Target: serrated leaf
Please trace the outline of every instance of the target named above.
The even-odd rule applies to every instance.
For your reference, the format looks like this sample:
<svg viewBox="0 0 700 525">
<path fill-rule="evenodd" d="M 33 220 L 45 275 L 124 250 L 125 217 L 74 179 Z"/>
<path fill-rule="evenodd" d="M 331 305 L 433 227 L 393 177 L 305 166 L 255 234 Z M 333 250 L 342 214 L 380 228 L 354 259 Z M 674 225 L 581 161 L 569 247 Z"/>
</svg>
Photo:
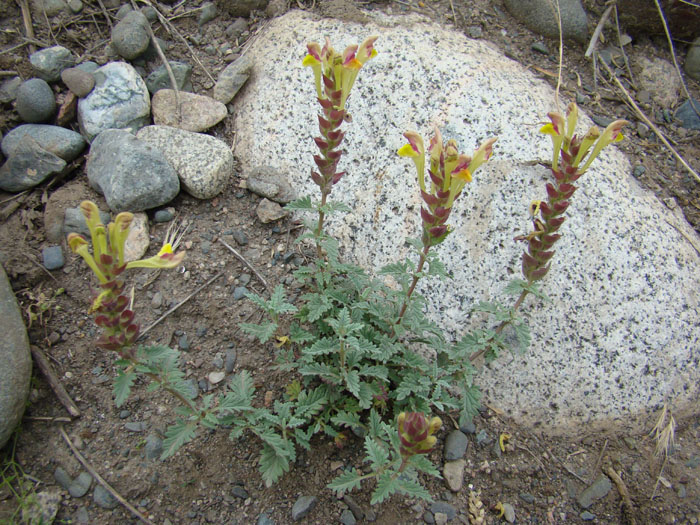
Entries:
<svg viewBox="0 0 700 525">
<path fill-rule="evenodd" d="M 165 434 L 165 438 L 163 441 L 163 451 L 161 455 L 161 460 L 163 460 L 174 454 L 179 448 L 193 439 L 196 433 L 197 422 L 193 421 L 188 422 L 181 420 L 177 420 L 176 423 L 167 428 Z"/>
<path fill-rule="evenodd" d="M 513 328 L 521 350 L 524 351 L 530 346 L 531 342 L 531 335 L 529 327 L 525 322 L 519 322 L 514 324 Z"/>
<path fill-rule="evenodd" d="M 377 410 L 373 409 L 370 411 L 369 424 L 369 436 L 376 438 L 383 438 L 383 429 L 381 425 L 382 421 L 381 417 Z"/>
<path fill-rule="evenodd" d="M 314 415 L 321 411 L 328 401 L 327 396 L 327 392 L 325 387 L 318 387 L 310 391 L 305 390 L 300 393 L 297 400 L 296 414 L 303 416 L 309 416 Z"/>
<path fill-rule="evenodd" d="M 292 201 L 286 204 L 284 208 L 287 210 L 296 211 L 296 210 L 303 211 L 313 211 L 316 209 L 309 196 L 305 196 L 298 199 Z"/>
<path fill-rule="evenodd" d="M 411 465 L 421 472 L 424 472 L 430 475 L 438 478 L 442 478 L 442 477 L 439 471 L 435 466 L 425 455 L 418 454 L 411 456 L 409 461 Z"/>
<path fill-rule="evenodd" d="M 356 370 L 352 370 L 345 375 L 345 382 L 348 389 L 354 396 L 359 398 L 360 392 L 360 379 L 359 374 Z"/>
<path fill-rule="evenodd" d="M 341 411 L 331 418 L 331 422 L 336 425 L 342 426 L 346 426 L 351 428 L 355 427 L 359 427 L 361 423 L 360 414 L 353 412 Z"/>
<path fill-rule="evenodd" d="M 295 343 L 300 344 L 315 340 L 315 336 L 311 333 L 301 328 L 298 324 L 295 323 L 290 326 L 289 333 L 289 337 L 291 342 Z"/>
<path fill-rule="evenodd" d="M 277 285 L 272 293 L 269 301 L 267 301 L 267 309 L 272 313 L 279 315 L 279 314 L 296 312 L 297 308 L 293 305 L 287 302 L 286 301 L 286 295 L 282 285 Z"/>
<path fill-rule="evenodd" d="M 249 291 L 245 293 L 245 297 L 248 299 L 261 309 L 267 312 L 268 310 L 267 301 L 261 296 L 255 293 Z"/>
<path fill-rule="evenodd" d="M 306 375 L 317 376 L 322 379 L 328 380 L 337 385 L 341 380 L 340 375 L 332 368 L 330 366 L 323 363 L 314 363 L 316 362 L 299 367 L 298 372 L 302 375 Z"/>
<path fill-rule="evenodd" d="M 398 487 L 398 479 L 393 477 L 392 473 L 382 473 L 377 480 L 377 486 L 371 497 L 371 506 L 382 502 L 396 492 Z"/>
<path fill-rule="evenodd" d="M 360 385 L 360 390 L 358 395 L 360 407 L 364 409 L 368 409 L 372 404 L 373 396 L 375 392 L 371 385 L 367 383 L 363 382 Z"/>
<path fill-rule="evenodd" d="M 125 402 L 129 395 L 131 387 L 136 377 L 136 375 L 132 372 L 126 373 L 120 372 L 115 380 L 113 390 L 115 397 L 115 403 L 118 408 Z"/>
<path fill-rule="evenodd" d="M 259 460 L 259 469 L 267 487 L 271 487 L 284 473 L 288 472 L 290 465 L 290 458 L 286 455 L 280 455 L 270 446 L 264 443 Z"/>
<path fill-rule="evenodd" d="M 369 435 L 365 437 L 364 446 L 368 460 L 372 463 L 372 468 L 375 470 L 385 466 L 389 459 L 389 453 L 382 445 Z"/>
<path fill-rule="evenodd" d="M 341 491 L 348 491 L 348 492 L 361 487 L 361 482 L 363 478 L 362 474 L 353 468 L 349 471 L 347 471 L 333 479 L 327 486 L 330 489 L 338 492 Z"/>
<path fill-rule="evenodd" d="M 331 201 L 320 207 L 319 209 L 325 213 L 330 215 L 337 212 L 343 212 L 348 213 L 352 211 L 350 207 L 343 203 L 335 201 Z"/>
<path fill-rule="evenodd" d="M 302 354 L 306 356 L 318 356 L 336 353 L 339 348 L 339 342 L 334 338 L 321 338 L 309 347 L 303 347 Z"/>
<path fill-rule="evenodd" d="M 429 492 L 416 480 L 402 475 L 397 478 L 395 490 L 411 497 L 417 497 L 428 501 L 432 501 L 432 498 Z"/>
<path fill-rule="evenodd" d="M 303 298 L 306 302 L 305 307 L 307 311 L 307 315 L 306 316 L 309 322 L 314 322 L 321 318 L 331 307 L 330 302 L 326 296 L 319 294 L 306 294 Z"/>
<path fill-rule="evenodd" d="M 240 323 L 239 328 L 243 331 L 257 338 L 260 342 L 262 344 L 266 343 L 275 333 L 277 329 L 277 323 L 270 321 L 262 324 L 248 323 Z"/>
<path fill-rule="evenodd" d="M 306 450 L 311 450 L 310 440 L 314 433 L 314 429 L 312 425 L 305 430 L 298 428 L 294 428 L 294 435 L 297 443 L 301 446 Z"/>
</svg>

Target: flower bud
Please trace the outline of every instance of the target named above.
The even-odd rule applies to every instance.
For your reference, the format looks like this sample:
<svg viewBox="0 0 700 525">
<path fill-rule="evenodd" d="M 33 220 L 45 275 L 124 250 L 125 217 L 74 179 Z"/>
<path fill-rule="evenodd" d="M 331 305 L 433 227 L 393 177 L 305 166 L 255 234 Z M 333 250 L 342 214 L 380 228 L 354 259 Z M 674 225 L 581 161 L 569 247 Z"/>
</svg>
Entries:
<svg viewBox="0 0 700 525">
<path fill-rule="evenodd" d="M 398 431 L 400 443 L 400 452 L 403 457 L 407 458 L 416 454 L 428 454 L 434 447 L 437 440 L 433 434 L 441 427 L 442 423 L 439 417 L 434 417 L 428 422 L 424 414 L 417 412 L 402 413 L 398 416 Z"/>
</svg>

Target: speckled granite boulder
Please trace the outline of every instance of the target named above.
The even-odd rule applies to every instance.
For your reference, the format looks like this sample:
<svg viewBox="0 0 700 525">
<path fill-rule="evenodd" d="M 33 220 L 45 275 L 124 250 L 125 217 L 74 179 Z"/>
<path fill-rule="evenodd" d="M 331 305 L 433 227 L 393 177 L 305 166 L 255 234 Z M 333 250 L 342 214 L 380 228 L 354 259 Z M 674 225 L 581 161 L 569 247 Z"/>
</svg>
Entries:
<svg viewBox="0 0 700 525">
<path fill-rule="evenodd" d="M 427 313 L 457 338 L 482 321 L 469 310 L 478 300 L 512 300 L 501 292 L 512 276 L 519 276 L 522 246 L 512 239 L 530 229 L 527 210 L 532 199 L 545 197 L 544 185 L 550 174 L 536 162 L 551 159 L 551 143 L 536 127 L 555 106 L 552 88 L 487 44 L 412 17 L 391 18 L 376 13 L 381 26 L 319 20 L 295 10 L 271 22 L 247 51 L 256 59 L 248 87 L 237 99 L 233 116 L 237 137 L 235 153 L 244 169 L 268 163 L 287 174 L 300 195 L 319 193 L 309 179 L 316 148 L 311 137 L 318 135 L 317 110 L 311 70 L 300 67 L 307 39 L 321 40 L 328 34 L 337 50 L 377 33 L 378 56 L 361 70 L 348 104 L 354 121 L 343 126 L 346 134 L 340 168 L 349 172 L 334 188 L 332 196 L 353 208 L 352 215 L 334 217 L 329 226 L 351 257 L 368 269 L 378 268 L 409 253 L 402 239 L 419 235 L 419 199 L 413 163 L 395 155 L 406 129 L 416 129 L 426 137 L 435 123 L 468 154 L 487 137 L 499 135 L 492 159 L 466 188 L 450 220 L 455 231 L 437 251 L 454 279 L 443 283 L 433 280 L 419 285 L 429 304 Z M 551 300 L 543 305 L 529 299 L 524 307 L 534 338 L 527 355 L 500 358 L 478 377 L 488 402 L 524 424 L 552 433 L 618 426 L 640 427 L 649 423 L 649 412 L 671 397 L 678 412 L 698 411 L 700 339 L 700 258 L 683 235 L 698 239 L 691 227 L 636 184 L 626 157 L 613 146 L 604 152 L 580 181 L 550 273 L 541 284 Z M 584 115 L 581 125 L 591 125 Z"/>
<path fill-rule="evenodd" d="M 137 134 L 138 139 L 160 151 L 168 161 L 175 169 L 180 179 L 182 187 L 193 196 L 200 199 L 209 199 L 219 194 L 233 174 L 233 156 L 228 145 L 219 139 L 208 135 L 196 133 L 166 126 L 154 126 L 143 127 Z"/>
</svg>

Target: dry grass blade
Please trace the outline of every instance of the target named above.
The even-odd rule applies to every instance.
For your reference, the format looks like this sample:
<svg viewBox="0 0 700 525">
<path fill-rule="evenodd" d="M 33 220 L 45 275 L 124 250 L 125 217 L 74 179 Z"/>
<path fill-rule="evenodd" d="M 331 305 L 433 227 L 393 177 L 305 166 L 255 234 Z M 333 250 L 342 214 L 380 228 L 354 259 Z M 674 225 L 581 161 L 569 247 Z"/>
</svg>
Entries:
<svg viewBox="0 0 700 525">
<path fill-rule="evenodd" d="M 676 423 L 674 418 L 668 409 L 668 405 L 665 403 L 663 409 L 649 435 L 655 440 L 656 444 L 654 455 L 658 457 L 663 455 L 667 457 L 674 444 Z"/>
</svg>

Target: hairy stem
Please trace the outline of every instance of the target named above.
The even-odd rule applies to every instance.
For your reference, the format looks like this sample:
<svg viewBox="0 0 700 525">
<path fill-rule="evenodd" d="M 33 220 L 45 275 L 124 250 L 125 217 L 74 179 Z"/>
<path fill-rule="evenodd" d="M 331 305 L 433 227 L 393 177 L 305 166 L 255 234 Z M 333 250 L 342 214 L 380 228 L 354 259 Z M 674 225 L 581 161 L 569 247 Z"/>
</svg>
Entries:
<svg viewBox="0 0 700 525">
<path fill-rule="evenodd" d="M 412 282 L 407 292 L 397 320 L 392 329 L 393 335 L 395 335 L 395 328 L 400 325 L 407 309 L 412 295 L 414 291 L 427 258 L 430 249 L 430 245 L 425 245 L 422 253 L 421 252 L 418 266 L 413 276 Z"/>
</svg>

